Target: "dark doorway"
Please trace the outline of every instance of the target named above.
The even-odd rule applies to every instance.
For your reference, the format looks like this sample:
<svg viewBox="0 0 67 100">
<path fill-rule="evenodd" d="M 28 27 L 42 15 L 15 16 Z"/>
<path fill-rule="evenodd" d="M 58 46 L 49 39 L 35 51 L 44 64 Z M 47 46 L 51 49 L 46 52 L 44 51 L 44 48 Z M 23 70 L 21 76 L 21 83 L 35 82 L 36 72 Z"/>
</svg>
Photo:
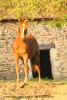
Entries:
<svg viewBox="0 0 67 100">
<path fill-rule="evenodd" d="M 50 49 L 44 50 L 46 49 L 41 49 L 40 52 L 40 64 L 41 74 L 41 78 L 45 79 L 44 78 L 52 79 L 52 73 L 51 68 L 50 55 Z M 37 73 L 33 73 L 33 77 L 35 78 L 38 77 L 38 73 L 36 72 Z"/>
<path fill-rule="evenodd" d="M 51 68 L 50 55 L 50 50 L 49 49 L 47 50 L 40 50 L 40 63 L 41 73 L 41 77 L 44 78 L 52 79 L 52 73 Z"/>
</svg>

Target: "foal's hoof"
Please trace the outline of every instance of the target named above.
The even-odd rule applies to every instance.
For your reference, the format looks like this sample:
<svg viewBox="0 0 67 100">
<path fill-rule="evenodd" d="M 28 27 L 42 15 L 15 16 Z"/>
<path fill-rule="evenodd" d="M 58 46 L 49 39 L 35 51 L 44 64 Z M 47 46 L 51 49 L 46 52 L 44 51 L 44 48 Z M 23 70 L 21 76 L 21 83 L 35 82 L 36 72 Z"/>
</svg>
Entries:
<svg viewBox="0 0 67 100">
<path fill-rule="evenodd" d="M 39 83 L 41 83 L 41 77 L 39 80 Z"/>
<path fill-rule="evenodd" d="M 26 78 L 24 81 L 24 84 L 27 84 L 28 80 Z"/>
<path fill-rule="evenodd" d="M 21 82 L 19 81 L 21 80 L 17 79 L 17 83 Z"/>
</svg>

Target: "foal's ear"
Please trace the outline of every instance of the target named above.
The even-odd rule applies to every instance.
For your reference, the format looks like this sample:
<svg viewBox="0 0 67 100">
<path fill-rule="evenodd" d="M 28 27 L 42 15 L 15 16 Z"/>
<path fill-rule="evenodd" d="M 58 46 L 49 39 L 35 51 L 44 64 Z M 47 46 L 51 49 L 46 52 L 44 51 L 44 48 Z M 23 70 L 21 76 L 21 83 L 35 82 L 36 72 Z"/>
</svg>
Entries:
<svg viewBox="0 0 67 100">
<path fill-rule="evenodd" d="M 23 22 L 24 20 L 24 19 L 21 15 L 18 20 L 19 22 Z"/>
</svg>

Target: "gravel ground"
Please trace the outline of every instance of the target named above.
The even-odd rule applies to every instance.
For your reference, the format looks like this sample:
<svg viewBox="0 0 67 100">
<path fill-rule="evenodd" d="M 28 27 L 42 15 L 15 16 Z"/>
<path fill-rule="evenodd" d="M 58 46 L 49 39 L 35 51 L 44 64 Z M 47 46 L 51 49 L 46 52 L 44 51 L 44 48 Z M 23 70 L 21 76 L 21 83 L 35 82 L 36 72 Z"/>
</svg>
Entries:
<svg viewBox="0 0 67 100">
<path fill-rule="evenodd" d="M 47 82 L 44 82 L 44 81 L 41 83 L 29 81 L 28 84 L 25 84 L 21 81 L 20 83 L 12 82 L 7 81 L 9 82 L 5 82 L 1 81 L 0 84 L 0 100 L 67 100 L 67 83 L 65 82 L 49 82 L 51 81 Z"/>
</svg>

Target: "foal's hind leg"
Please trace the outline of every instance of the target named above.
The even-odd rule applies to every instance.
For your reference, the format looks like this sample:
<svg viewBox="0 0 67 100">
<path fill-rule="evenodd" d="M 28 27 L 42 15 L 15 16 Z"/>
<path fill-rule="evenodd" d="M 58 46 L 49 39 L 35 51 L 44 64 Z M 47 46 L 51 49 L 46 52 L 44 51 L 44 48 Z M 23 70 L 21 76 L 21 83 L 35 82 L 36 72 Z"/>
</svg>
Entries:
<svg viewBox="0 0 67 100">
<path fill-rule="evenodd" d="M 37 71 L 38 72 L 39 82 L 41 82 L 40 70 L 39 65 L 37 64 L 34 65 L 35 73 Z"/>
<path fill-rule="evenodd" d="M 34 70 L 38 72 L 39 80 L 39 82 L 41 82 L 40 69 L 40 62 L 39 57 L 40 56 L 36 55 L 34 61 Z"/>
</svg>

